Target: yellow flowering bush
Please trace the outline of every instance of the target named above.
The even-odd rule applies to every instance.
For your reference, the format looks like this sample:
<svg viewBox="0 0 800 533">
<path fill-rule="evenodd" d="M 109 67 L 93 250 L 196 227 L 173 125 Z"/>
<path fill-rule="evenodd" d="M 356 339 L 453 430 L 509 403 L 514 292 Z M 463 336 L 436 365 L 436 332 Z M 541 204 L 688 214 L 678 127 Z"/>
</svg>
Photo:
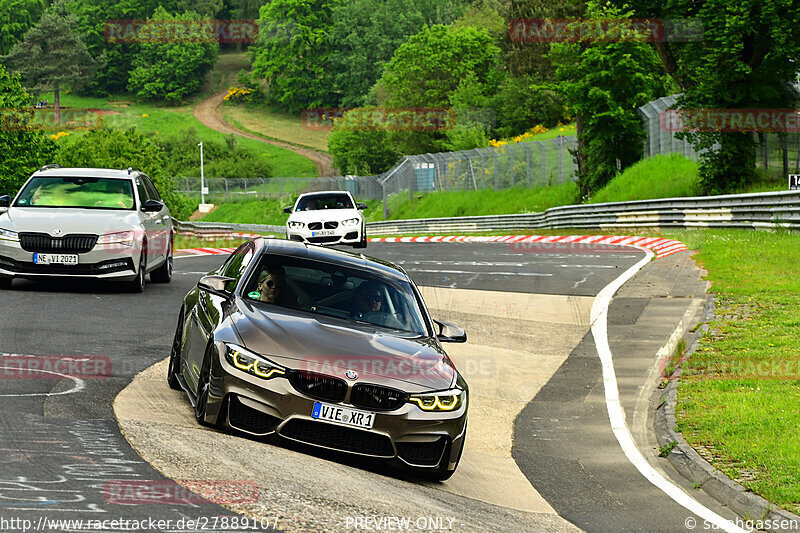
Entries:
<svg viewBox="0 0 800 533">
<path fill-rule="evenodd" d="M 247 102 L 250 98 L 250 96 L 253 92 L 253 90 L 248 88 L 234 87 L 230 87 L 227 93 L 224 98 L 224 101 L 231 101 L 236 103 L 240 103 Z"/>
<path fill-rule="evenodd" d="M 63 137 L 67 136 L 71 134 L 70 132 L 66 132 L 63 131 L 50 135 L 50 138 L 55 141 L 56 141 Z"/>
</svg>

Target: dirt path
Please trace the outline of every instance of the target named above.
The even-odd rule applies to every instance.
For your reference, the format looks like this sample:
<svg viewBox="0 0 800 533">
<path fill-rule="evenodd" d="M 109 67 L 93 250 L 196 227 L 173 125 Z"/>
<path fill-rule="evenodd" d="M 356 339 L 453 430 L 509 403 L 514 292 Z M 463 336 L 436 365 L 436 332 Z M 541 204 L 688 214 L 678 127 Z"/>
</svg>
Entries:
<svg viewBox="0 0 800 533">
<path fill-rule="evenodd" d="M 227 90 L 227 88 L 199 102 L 195 107 L 194 116 L 201 122 L 208 127 L 222 133 L 227 134 L 233 133 L 240 136 L 256 140 L 290 150 L 313 161 L 317 165 L 319 177 L 328 177 L 336 175 L 333 170 L 333 161 L 332 156 L 308 148 L 304 148 L 280 141 L 270 140 L 241 130 L 225 122 L 222 116 L 221 109 Z"/>
</svg>

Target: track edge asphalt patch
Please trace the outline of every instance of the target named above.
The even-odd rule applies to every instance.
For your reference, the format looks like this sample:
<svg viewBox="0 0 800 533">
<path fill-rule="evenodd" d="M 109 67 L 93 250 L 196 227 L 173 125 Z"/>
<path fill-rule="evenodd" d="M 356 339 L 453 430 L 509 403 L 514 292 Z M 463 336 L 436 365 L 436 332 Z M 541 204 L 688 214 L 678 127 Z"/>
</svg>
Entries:
<svg viewBox="0 0 800 533">
<path fill-rule="evenodd" d="M 760 521 L 768 525 L 787 523 L 800 524 L 800 516 L 780 508 L 762 497 L 749 491 L 709 463 L 686 441 L 681 432 L 677 431 L 677 420 L 675 412 L 679 379 L 679 369 L 664 389 L 656 391 L 657 399 L 653 424 L 658 446 L 671 446 L 676 443 L 666 458 L 676 471 L 695 486 L 698 485 L 707 494 L 738 515 L 744 520 Z M 691 339 L 684 357 L 688 357 L 697 349 L 702 332 L 699 327 Z M 702 322 L 707 322 L 714 317 L 714 295 L 709 294 Z M 800 531 L 800 529 L 766 528 L 765 531 L 775 532 Z"/>
</svg>

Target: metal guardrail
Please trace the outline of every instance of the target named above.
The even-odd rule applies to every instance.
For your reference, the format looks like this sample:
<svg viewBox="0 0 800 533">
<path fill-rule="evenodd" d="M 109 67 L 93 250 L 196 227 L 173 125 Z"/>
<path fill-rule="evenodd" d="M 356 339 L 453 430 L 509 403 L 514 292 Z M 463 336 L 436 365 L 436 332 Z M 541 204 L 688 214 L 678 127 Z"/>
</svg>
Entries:
<svg viewBox="0 0 800 533">
<path fill-rule="evenodd" d="M 554 207 L 540 213 L 383 221 L 367 223 L 367 235 L 390 235 L 444 233 L 498 232 L 572 228 L 592 229 L 639 228 L 685 228 L 702 227 L 754 229 L 783 227 L 800 230 L 800 190 L 775 192 L 699 197 L 690 197 Z M 218 230 L 247 231 L 262 233 L 285 233 L 284 226 L 191 222 L 177 222 L 177 228 L 198 231 Z"/>
</svg>

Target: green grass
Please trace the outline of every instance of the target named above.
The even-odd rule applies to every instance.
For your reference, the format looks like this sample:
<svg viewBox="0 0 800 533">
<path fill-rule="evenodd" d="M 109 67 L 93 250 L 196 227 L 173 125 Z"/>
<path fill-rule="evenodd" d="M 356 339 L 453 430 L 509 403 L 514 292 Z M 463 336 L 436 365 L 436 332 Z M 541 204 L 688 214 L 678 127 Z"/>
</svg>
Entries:
<svg viewBox="0 0 800 533">
<path fill-rule="evenodd" d="M 716 318 L 698 348 L 683 365 L 677 405 L 678 427 L 691 445 L 712 450 L 711 461 L 732 478 L 740 480 L 746 488 L 793 512 L 800 511 L 800 420 L 800 321 L 796 310 L 800 309 L 800 278 L 795 274 L 800 260 L 800 236 L 785 232 L 769 233 L 731 230 L 723 231 L 700 230 L 669 233 L 668 236 L 684 241 L 690 248 L 701 250 L 697 257 L 708 272 L 708 277 L 718 298 Z"/>
<path fill-rule="evenodd" d="M 591 197 L 589 203 L 614 202 L 688 196 L 695 196 L 699 191 L 698 166 L 696 162 L 688 159 L 678 154 L 656 156 L 636 163 L 614 178 L 603 188 Z"/>
<path fill-rule="evenodd" d="M 156 107 L 149 104 L 135 102 L 129 95 L 117 95 L 107 98 L 98 98 L 67 94 L 62 97 L 62 105 L 73 108 L 103 109 L 117 114 L 103 116 L 103 120 L 111 126 L 124 128 L 135 127 L 141 131 L 167 137 L 173 137 L 190 128 L 194 128 L 203 140 L 223 142 L 226 136 L 205 126 L 193 116 L 193 106 L 171 107 Z M 239 146 L 267 159 L 275 176 L 315 177 L 317 173 L 316 165 L 312 161 L 289 150 L 251 139 L 239 137 Z M 83 135 L 79 130 L 57 142 L 69 142 L 72 135 Z M 52 103 L 52 94 L 46 94 L 41 97 Z"/>
<path fill-rule="evenodd" d="M 327 152 L 330 129 L 313 129 L 304 125 L 300 117 L 291 115 L 281 112 L 255 107 L 248 107 L 226 103 L 222 110 L 225 120 L 229 123 L 244 131 L 269 139 L 276 140 L 314 149 L 323 152 Z"/>
</svg>

